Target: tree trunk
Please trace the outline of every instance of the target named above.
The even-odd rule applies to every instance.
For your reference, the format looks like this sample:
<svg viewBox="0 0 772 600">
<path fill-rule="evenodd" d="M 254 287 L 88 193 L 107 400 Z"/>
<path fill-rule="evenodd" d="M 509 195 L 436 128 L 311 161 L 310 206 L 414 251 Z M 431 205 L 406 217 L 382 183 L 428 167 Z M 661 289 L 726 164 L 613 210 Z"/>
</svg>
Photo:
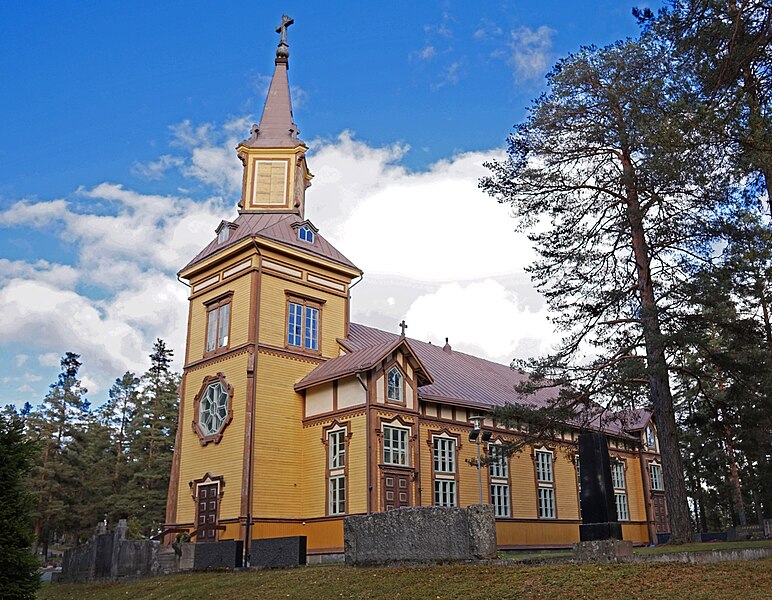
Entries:
<svg viewBox="0 0 772 600">
<path fill-rule="evenodd" d="M 652 406 L 658 430 L 664 483 L 670 521 L 671 533 L 670 543 L 679 544 L 690 542 L 692 535 L 685 481 L 678 439 L 678 434 L 665 354 L 664 340 L 661 331 L 650 268 L 650 256 L 646 239 L 632 158 L 626 152 L 623 159 L 623 175 L 626 187 L 628 220 L 631 230 L 631 240 L 636 264 L 638 293 L 641 303 L 641 318 L 647 356 L 647 366 Z"/>
<path fill-rule="evenodd" d="M 726 448 L 727 457 L 729 461 L 730 471 L 730 475 L 733 497 L 738 517 L 738 524 L 744 527 L 747 523 L 746 513 L 741 488 L 739 473 L 735 456 L 734 445 L 729 426 L 724 422 L 721 426 L 723 431 Z"/>
</svg>

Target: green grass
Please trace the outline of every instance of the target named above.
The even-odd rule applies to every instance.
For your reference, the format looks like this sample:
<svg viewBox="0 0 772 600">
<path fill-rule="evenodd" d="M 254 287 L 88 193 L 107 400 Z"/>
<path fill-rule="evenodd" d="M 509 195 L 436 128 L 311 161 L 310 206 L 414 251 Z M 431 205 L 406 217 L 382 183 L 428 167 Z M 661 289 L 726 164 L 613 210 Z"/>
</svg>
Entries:
<svg viewBox="0 0 772 600">
<path fill-rule="evenodd" d="M 727 550 L 747 548 L 772 548 L 772 540 L 761 540 L 759 541 L 717 542 L 707 542 L 687 544 L 676 546 L 670 546 L 666 544 L 651 547 L 639 548 L 634 550 L 635 553 L 644 555 L 651 554 L 659 554 L 679 552 L 701 552 L 719 550 Z"/>
<path fill-rule="evenodd" d="M 698 565 L 669 563 L 649 564 L 518 566 L 496 567 L 469 565 L 422 568 L 350 568 L 342 566 L 319 566 L 287 570 L 228 573 L 190 573 L 119 584 L 52 585 L 42 589 L 37 597 L 41 600 L 113 600 L 123 598 L 134 600 L 221 599 L 256 598 L 269 600 L 276 598 L 316 599 L 339 598 L 388 599 L 486 599 L 511 598 L 526 599 L 549 598 L 571 599 L 596 598 L 696 600 L 722 598 L 741 598 L 745 600 L 772 598 L 772 558 L 754 561 Z"/>
</svg>

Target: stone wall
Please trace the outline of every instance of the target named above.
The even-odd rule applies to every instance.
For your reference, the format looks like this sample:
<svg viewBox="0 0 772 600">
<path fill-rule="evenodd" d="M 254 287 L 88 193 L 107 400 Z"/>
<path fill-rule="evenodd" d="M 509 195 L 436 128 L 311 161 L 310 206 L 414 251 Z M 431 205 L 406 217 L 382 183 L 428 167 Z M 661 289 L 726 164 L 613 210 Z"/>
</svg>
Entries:
<svg viewBox="0 0 772 600">
<path fill-rule="evenodd" d="M 71 583 L 153 576 L 160 573 L 158 558 L 159 542 L 146 540 L 136 541 L 126 540 L 127 525 L 125 520 L 121 520 L 112 533 L 99 528 L 90 542 L 66 551 L 64 557 L 60 581 Z"/>
<path fill-rule="evenodd" d="M 378 565 L 398 563 L 429 563 L 480 560 L 495 558 L 497 550 L 494 512 L 492 505 L 474 505 L 467 508 L 421 507 L 405 508 L 364 516 L 353 516 L 344 518 L 344 533 L 345 561 L 347 565 Z"/>
</svg>

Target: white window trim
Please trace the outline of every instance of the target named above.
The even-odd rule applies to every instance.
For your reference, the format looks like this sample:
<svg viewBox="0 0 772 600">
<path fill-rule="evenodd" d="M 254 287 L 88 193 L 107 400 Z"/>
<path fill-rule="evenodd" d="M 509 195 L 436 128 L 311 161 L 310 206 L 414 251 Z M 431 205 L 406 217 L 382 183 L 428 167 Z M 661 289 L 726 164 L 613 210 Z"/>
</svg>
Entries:
<svg viewBox="0 0 772 600">
<path fill-rule="evenodd" d="M 651 488 L 652 491 L 664 491 L 664 484 L 663 477 L 662 468 L 661 464 L 655 461 L 649 462 L 649 473 Z M 658 476 L 657 478 L 658 487 L 654 487 L 655 479 L 652 475 L 652 467 L 656 468 L 658 472 Z"/>
<path fill-rule="evenodd" d="M 491 502 L 494 507 L 494 514 L 495 518 L 511 518 L 511 504 L 510 487 L 508 483 L 498 482 L 492 482 L 490 485 L 490 490 Z M 497 501 L 501 499 L 505 501 L 503 505 Z"/>
<path fill-rule="evenodd" d="M 400 369 L 395 365 L 388 370 L 386 378 L 386 396 L 387 400 L 395 402 L 403 403 L 405 393 L 404 389 L 405 385 L 405 379 Z M 393 375 L 398 379 L 395 386 L 391 386 L 391 380 Z M 396 397 L 392 396 L 391 393 L 392 387 L 396 393 Z"/>
<path fill-rule="evenodd" d="M 534 449 L 534 456 L 537 486 L 537 495 L 538 515 L 540 519 L 557 519 L 556 497 L 554 475 L 554 452 L 545 447 Z"/>
<path fill-rule="evenodd" d="M 457 484 L 455 479 L 435 479 L 434 482 L 434 494 L 433 494 L 434 506 L 447 507 L 454 507 L 458 506 L 457 489 Z"/>
<path fill-rule="evenodd" d="M 328 481 L 329 494 L 328 505 L 328 511 L 330 515 L 340 515 L 346 513 L 346 483 L 344 475 L 337 475 L 335 476 L 331 476 Z"/>
<path fill-rule="evenodd" d="M 434 473 L 438 475 L 455 475 L 456 471 L 456 455 L 458 447 L 457 439 L 446 434 L 432 435 L 432 462 Z M 437 469 L 438 461 L 440 466 L 449 464 L 449 468 L 441 469 Z M 438 451 L 442 446 L 446 446 L 439 454 Z"/>
<path fill-rule="evenodd" d="M 346 428 L 337 428 L 327 432 L 328 448 L 328 465 L 331 472 L 344 469 L 346 465 Z M 335 438 L 340 438 L 339 448 L 334 441 Z M 335 451 L 339 449 L 339 452 Z"/>
<path fill-rule="evenodd" d="M 411 429 L 400 425 L 390 424 L 384 424 L 382 427 L 382 438 L 383 442 L 382 455 L 383 463 L 386 464 L 396 466 L 410 466 L 410 437 Z M 396 450 L 400 455 L 404 454 L 405 462 L 394 462 L 386 460 L 387 438 L 391 444 L 391 438 L 387 436 L 386 429 L 392 429 L 401 431 L 404 436 L 404 448 L 397 448 Z M 390 457 L 394 455 L 395 451 L 389 445 L 390 453 Z"/>
<path fill-rule="evenodd" d="M 500 443 L 491 443 L 488 447 L 489 455 L 491 459 L 489 466 L 489 475 L 492 480 L 508 480 L 509 474 L 509 457 L 503 453 L 503 445 Z M 494 460 L 493 454 L 497 453 L 500 453 L 498 460 Z"/>
</svg>

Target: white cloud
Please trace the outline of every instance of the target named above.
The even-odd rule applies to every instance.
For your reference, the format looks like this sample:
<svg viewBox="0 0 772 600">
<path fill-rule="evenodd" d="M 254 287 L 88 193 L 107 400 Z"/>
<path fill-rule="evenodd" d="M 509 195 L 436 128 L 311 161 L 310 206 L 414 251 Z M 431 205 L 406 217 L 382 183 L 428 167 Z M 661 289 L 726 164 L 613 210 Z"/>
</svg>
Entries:
<svg viewBox="0 0 772 600">
<path fill-rule="evenodd" d="M 28 363 L 29 357 L 29 355 L 23 354 L 18 354 L 15 358 L 15 364 L 18 369 Z"/>
<path fill-rule="evenodd" d="M 473 38 L 477 40 L 485 40 L 498 37 L 502 35 L 503 31 L 494 21 L 486 18 L 482 18 L 479 23 L 477 28 L 473 33 Z"/>
<path fill-rule="evenodd" d="M 508 210 L 478 190 L 477 181 L 487 173 L 481 163 L 501 156 L 501 151 L 460 154 L 414 173 L 400 163 L 410 147 L 400 143 L 374 148 L 345 131 L 335 139 L 310 141 L 309 165 L 315 177 L 307 195 L 307 215 L 321 229 L 321 233 L 366 272 L 364 283 L 353 291 L 352 312 L 359 321 L 393 330 L 403 317 L 409 318 L 410 336 L 441 341 L 448 334 L 453 346 L 504 362 L 542 344 L 547 330 L 531 288 L 516 295 L 504 282 L 508 276 L 524 277 L 523 268 L 533 257 L 526 237 L 514 233 Z M 20 201 L 0 213 L 0 226 L 22 224 L 55 232 L 76 251 L 75 264 L 0 260 L 0 302 L 4 307 L 0 338 L 17 355 L 36 356 L 40 368 L 57 368 L 65 351 L 81 353 L 82 375 L 96 404 L 115 378 L 128 369 L 142 373 L 147 367 L 147 356 L 156 337 L 162 337 L 175 351 L 175 369 L 181 367 L 184 348 L 188 290 L 173 275 L 214 237 L 214 229 L 221 219 L 233 219 L 238 195 L 195 200 L 186 197 L 144 194 L 112 182 L 78 190 L 73 200 Z M 221 126 L 184 122 L 175 129 L 176 139 L 190 143 L 182 159 L 182 172 L 191 179 L 218 188 L 240 184 L 241 166 L 232 147 L 248 126 L 249 118 L 241 117 Z"/>
<path fill-rule="evenodd" d="M 550 329 L 546 309 L 532 313 L 516 295 L 494 280 L 486 279 L 468 284 L 451 283 L 442 285 L 436 292 L 420 296 L 412 303 L 405 318 L 410 328 L 411 337 L 443 344 L 447 336 L 453 349 L 469 353 L 502 363 L 508 363 L 514 358 L 526 358 L 546 351 L 557 338 L 549 334 Z"/>
<path fill-rule="evenodd" d="M 406 149 L 399 147 L 371 149 L 347 134 L 324 146 L 309 160 L 310 168 L 318 173 L 307 195 L 308 213 L 323 235 L 335 243 L 340 250 L 368 273 L 389 273 L 404 277 L 437 281 L 465 280 L 522 271 L 534 256 L 524 235 L 514 233 L 508 210 L 478 189 L 477 181 L 488 172 L 481 164 L 500 153 L 466 153 L 434 164 L 425 172 L 411 173 L 394 163 Z M 317 187 L 316 182 L 328 177 L 326 182 Z"/>
<path fill-rule="evenodd" d="M 133 175 L 148 180 L 152 181 L 161 179 L 169 169 L 182 167 L 183 163 L 182 158 L 170 155 L 162 155 L 156 161 L 152 161 L 148 163 L 142 163 L 136 162 L 132 167 L 131 171 Z"/>
<path fill-rule="evenodd" d="M 545 75 L 551 62 L 552 39 L 556 31 L 543 25 L 534 30 L 524 27 L 511 31 L 509 46 L 510 52 L 508 62 L 513 68 L 515 80 L 520 82 L 539 78 Z"/>
</svg>

